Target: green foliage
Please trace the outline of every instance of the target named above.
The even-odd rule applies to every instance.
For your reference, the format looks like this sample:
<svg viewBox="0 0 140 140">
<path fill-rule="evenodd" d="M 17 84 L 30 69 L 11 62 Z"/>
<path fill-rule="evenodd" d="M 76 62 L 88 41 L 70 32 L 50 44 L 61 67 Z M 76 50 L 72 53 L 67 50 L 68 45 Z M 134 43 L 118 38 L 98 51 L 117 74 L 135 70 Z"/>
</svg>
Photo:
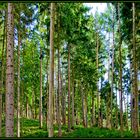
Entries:
<svg viewBox="0 0 140 140">
<path fill-rule="evenodd" d="M 106 128 L 100 128 L 95 127 L 91 128 L 79 128 L 76 130 L 72 132 L 71 132 L 64 136 L 64 137 L 71 138 L 121 138 L 121 134 L 119 130 L 110 130 Z M 123 134 L 123 137 L 126 138 L 130 138 L 134 137 L 132 133 L 133 132 L 127 131 L 126 130 Z"/>
<path fill-rule="evenodd" d="M 62 138 L 121 138 L 121 134 L 119 130 L 115 130 L 115 129 L 110 130 L 106 128 L 90 127 L 92 128 L 83 128 L 83 126 L 81 125 L 75 125 L 71 132 L 68 132 L 67 130 L 67 126 L 62 125 Z M 39 120 L 35 120 L 31 119 L 21 118 L 22 125 L 21 130 L 21 138 L 46 138 L 48 137 L 48 133 L 46 129 L 46 123 L 43 123 L 43 127 L 41 130 L 39 127 Z M 126 138 L 132 138 L 134 137 L 131 131 L 124 131 L 123 133 L 123 137 Z M 56 125 L 54 125 L 54 137 L 57 138 L 58 130 L 58 126 Z M 3 136 L 4 138 L 5 129 L 3 124 L 2 131 Z M 16 128 L 15 126 L 14 132 L 15 138 L 16 136 Z M 16 125 L 16 120 L 15 118 L 14 125 Z"/>
</svg>

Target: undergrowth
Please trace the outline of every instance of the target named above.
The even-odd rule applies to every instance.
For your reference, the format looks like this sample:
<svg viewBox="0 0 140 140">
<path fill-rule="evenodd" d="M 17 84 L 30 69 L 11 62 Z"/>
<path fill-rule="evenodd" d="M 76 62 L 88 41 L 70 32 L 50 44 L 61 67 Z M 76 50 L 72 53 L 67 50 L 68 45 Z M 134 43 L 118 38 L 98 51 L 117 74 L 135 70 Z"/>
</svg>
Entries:
<svg viewBox="0 0 140 140">
<path fill-rule="evenodd" d="M 96 127 L 88 128 L 83 128 L 83 126 L 79 125 L 74 126 L 69 133 L 66 125 L 64 126 L 65 125 L 61 126 L 62 132 L 62 137 L 60 138 L 122 138 L 120 137 L 127 138 L 134 138 L 134 136 L 132 132 L 130 131 L 125 131 L 122 133 L 122 137 L 120 131 L 118 130 L 112 129 L 114 130 L 110 130 L 106 128 L 100 128 Z M 39 128 L 39 121 L 37 120 L 22 118 L 21 121 L 21 137 L 24 138 L 46 138 L 48 137 L 48 133 L 46 125 L 46 122 L 43 122 L 43 128 Z M 54 125 L 54 137 L 56 138 L 58 134 L 58 126 Z M 3 121 L 2 128 L 2 137 L 5 137 L 5 124 Z M 15 122 L 14 133 L 15 138 L 16 136 L 16 120 L 15 118 L 14 124 Z"/>
</svg>

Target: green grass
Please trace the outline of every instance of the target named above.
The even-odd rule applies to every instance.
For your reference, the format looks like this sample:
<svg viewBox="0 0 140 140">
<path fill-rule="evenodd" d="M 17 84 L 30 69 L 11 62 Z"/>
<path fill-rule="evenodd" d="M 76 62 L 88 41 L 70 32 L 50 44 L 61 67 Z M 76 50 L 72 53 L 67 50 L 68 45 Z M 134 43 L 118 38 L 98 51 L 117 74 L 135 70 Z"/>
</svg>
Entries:
<svg viewBox="0 0 140 140">
<path fill-rule="evenodd" d="M 121 134 L 119 130 L 110 130 L 106 128 L 102 128 L 94 127 L 92 128 L 79 128 L 76 130 L 69 133 L 64 136 L 64 137 L 77 138 L 121 138 Z M 132 138 L 134 137 L 132 133 L 133 132 L 127 131 L 123 132 L 123 133 L 122 137 L 127 138 Z"/>
<path fill-rule="evenodd" d="M 88 128 L 82 128 L 84 127 L 80 125 L 78 126 L 74 126 L 74 127 L 71 132 L 68 132 L 67 126 L 62 125 L 64 126 L 60 127 L 62 128 L 62 138 L 121 138 L 121 134 L 119 130 L 110 130 L 106 128 L 100 128 L 96 127 Z M 21 119 L 22 125 L 22 130 L 21 137 L 26 138 L 47 138 L 48 136 L 48 134 L 46 126 L 46 122 L 43 122 L 43 127 L 41 130 L 39 127 L 39 121 L 37 120 L 35 120 L 23 118 Z M 124 131 L 123 133 L 123 137 L 126 138 L 134 138 L 134 136 L 131 131 Z M 57 137 L 58 133 L 58 126 L 55 125 L 54 128 L 54 137 Z M 4 138 L 5 136 L 5 129 L 4 124 L 3 122 L 2 135 Z M 15 123 L 14 132 L 15 138 L 16 136 L 16 118 L 14 122 Z"/>
</svg>

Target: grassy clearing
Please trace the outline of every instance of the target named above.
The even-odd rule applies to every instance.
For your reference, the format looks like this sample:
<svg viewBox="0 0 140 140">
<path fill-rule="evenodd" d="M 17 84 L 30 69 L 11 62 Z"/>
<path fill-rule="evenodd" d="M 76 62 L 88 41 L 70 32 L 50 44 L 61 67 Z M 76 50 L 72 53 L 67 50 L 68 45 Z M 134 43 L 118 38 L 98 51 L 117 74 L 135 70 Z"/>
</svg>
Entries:
<svg viewBox="0 0 140 140">
<path fill-rule="evenodd" d="M 100 128 L 96 127 L 88 128 L 84 128 L 81 126 L 75 126 L 70 133 L 69 131 L 68 133 L 67 126 L 62 126 L 62 138 L 121 138 L 121 134 L 119 130 L 110 130 L 106 128 Z M 22 126 L 21 137 L 26 138 L 46 138 L 48 137 L 48 133 L 46 127 L 46 123 L 43 123 L 43 127 L 41 130 L 39 127 L 39 122 L 38 120 L 34 120 L 22 118 L 21 120 Z M 123 137 L 126 138 L 134 138 L 134 136 L 131 131 L 124 131 L 123 133 Z M 54 129 L 54 137 L 57 137 L 58 132 L 58 128 L 55 124 Z M 5 137 L 5 128 L 3 123 L 2 134 L 2 136 Z M 16 136 L 16 118 L 15 121 L 15 128 L 14 130 L 15 134 L 15 138 Z"/>
</svg>

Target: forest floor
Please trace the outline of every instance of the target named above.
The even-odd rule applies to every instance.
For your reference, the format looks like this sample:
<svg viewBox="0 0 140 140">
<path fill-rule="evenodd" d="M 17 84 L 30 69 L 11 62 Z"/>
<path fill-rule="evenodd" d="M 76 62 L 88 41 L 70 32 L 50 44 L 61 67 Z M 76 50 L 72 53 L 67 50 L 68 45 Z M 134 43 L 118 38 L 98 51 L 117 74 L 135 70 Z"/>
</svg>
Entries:
<svg viewBox="0 0 140 140">
<path fill-rule="evenodd" d="M 121 134 L 119 130 L 114 130 L 116 129 L 110 130 L 106 128 L 100 128 L 96 127 L 88 128 L 83 128 L 83 126 L 79 125 L 77 125 L 73 128 L 71 132 L 68 132 L 67 130 L 67 126 L 62 125 L 64 126 L 60 127 L 62 128 L 62 137 L 60 138 L 121 138 Z M 39 127 L 39 122 L 38 120 L 34 120 L 22 118 L 21 121 L 21 137 L 24 138 L 46 138 L 48 137 L 48 133 L 46 127 L 46 123 L 43 123 L 43 127 L 41 130 Z M 134 136 L 132 132 L 130 131 L 124 131 L 122 137 L 125 138 L 134 138 Z M 58 127 L 56 126 L 54 126 L 54 137 L 58 137 Z M 2 136 L 5 137 L 5 129 L 4 124 L 3 122 L 2 132 Z M 16 119 L 15 121 L 15 128 L 14 126 L 15 138 L 16 136 Z"/>
</svg>

